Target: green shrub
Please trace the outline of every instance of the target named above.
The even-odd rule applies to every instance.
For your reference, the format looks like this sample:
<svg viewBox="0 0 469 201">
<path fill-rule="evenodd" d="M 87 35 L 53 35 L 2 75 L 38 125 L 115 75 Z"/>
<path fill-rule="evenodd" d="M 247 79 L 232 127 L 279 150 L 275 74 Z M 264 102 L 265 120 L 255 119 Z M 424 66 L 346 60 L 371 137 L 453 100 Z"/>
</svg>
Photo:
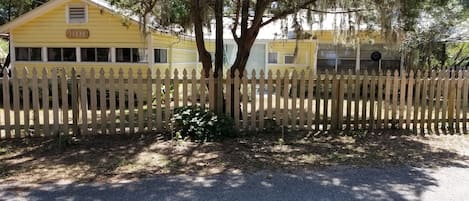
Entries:
<svg viewBox="0 0 469 201">
<path fill-rule="evenodd" d="M 179 139 L 188 139 L 194 141 L 200 142 L 217 141 L 237 135 L 234 128 L 234 123 L 233 119 L 227 116 L 223 115 L 218 115 L 208 110 L 195 106 L 187 106 L 174 109 L 173 115 L 171 119 L 174 135 Z"/>
</svg>

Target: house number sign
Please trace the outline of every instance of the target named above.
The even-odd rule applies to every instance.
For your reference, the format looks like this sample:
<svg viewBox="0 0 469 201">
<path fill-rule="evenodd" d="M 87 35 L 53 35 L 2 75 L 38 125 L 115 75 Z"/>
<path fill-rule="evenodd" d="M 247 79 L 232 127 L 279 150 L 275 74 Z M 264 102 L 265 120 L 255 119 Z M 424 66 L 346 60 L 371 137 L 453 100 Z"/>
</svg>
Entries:
<svg viewBox="0 0 469 201">
<path fill-rule="evenodd" d="M 90 34 L 89 30 L 87 29 L 67 29 L 66 32 L 66 37 L 70 39 L 85 39 L 89 38 Z"/>
</svg>

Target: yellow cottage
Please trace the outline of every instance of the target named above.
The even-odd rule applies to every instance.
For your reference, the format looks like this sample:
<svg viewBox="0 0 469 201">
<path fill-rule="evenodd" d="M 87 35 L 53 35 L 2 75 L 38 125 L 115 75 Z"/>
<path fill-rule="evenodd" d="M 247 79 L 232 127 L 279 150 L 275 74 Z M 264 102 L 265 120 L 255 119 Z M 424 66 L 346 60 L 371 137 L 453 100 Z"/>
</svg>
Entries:
<svg viewBox="0 0 469 201">
<path fill-rule="evenodd" d="M 78 69 L 103 68 L 107 70 L 124 68 L 125 72 L 131 67 L 135 71 L 160 68 L 164 69 L 176 66 L 183 68 L 194 68 L 197 64 L 197 54 L 194 39 L 186 39 L 169 34 L 155 31 L 145 37 L 140 31 L 138 21 L 131 18 L 127 20 L 116 10 L 105 1 L 95 0 L 53 0 L 16 19 L 12 22 L 0 27 L 0 33 L 9 33 L 10 48 L 11 66 L 16 69 L 25 67 L 29 69 L 46 67 L 50 69 L 55 68 L 65 68 L 69 73 L 72 66 Z"/>
<path fill-rule="evenodd" d="M 156 30 L 145 36 L 140 32 L 138 18 L 126 18 L 121 15 L 124 11 L 115 8 L 103 0 L 52 0 L 47 3 L 0 27 L 0 33 L 9 33 L 11 63 L 10 67 L 20 69 L 25 67 L 29 70 L 46 67 L 50 70 L 54 68 L 65 68 L 68 73 L 74 66 L 80 73 L 80 69 L 104 68 L 107 74 L 111 68 L 117 73 L 118 69 L 123 68 L 125 73 L 132 68 L 134 73 L 141 69 L 145 74 L 149 68 L 153 73 L 157 69 L 163 70 L 168 69 L 186 69 L 191 70 L 200 67 L 195 41 L 194 37 L 186 36 L 176 36 L 172 34 Z M 326 69 L 332 70 L 355 69 L 379 69 L 384 65 L 384 69 L 399 68 L 400 59 L 398 53 L 384 50 L 382 41 L 378 44 L 367 44 L 364 38 L 364 48 L 357 50 L 335 45 L 331 31 L 324 31 L 319 34 L 313 33 L 316 37 L 298 41 L 298 52 L 294 55 L 297 41 L 292 37 L 288 39 L 276 39 L 276 34 L 280 29 L 279 23 L 275 23 L 270 27 L 263 28 L 251 52 L 247 67 L 248 72 L 254 70 L 272 71 L 291 69 L 320 72 Z M 227 68 L 233 63 L 236 53 L 236 46 L 229 31 L 225 33 L 225 63 Z M 370 61 L 370 54 L 375 51 L 384 51 L 382 62 Z M 207 32 L 206 41 L 209 51 L 214 52 L 214 38 Z"/>
</svg>

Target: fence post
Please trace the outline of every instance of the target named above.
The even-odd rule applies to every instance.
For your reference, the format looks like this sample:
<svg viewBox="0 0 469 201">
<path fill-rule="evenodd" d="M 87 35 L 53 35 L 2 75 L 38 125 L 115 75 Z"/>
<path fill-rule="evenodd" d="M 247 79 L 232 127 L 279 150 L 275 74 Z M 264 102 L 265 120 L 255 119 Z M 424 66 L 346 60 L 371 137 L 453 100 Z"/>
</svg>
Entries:
<svg viewBox="0 0 469 201">
<path fill-rule="evenodd" d="M 78 135 L 79 133 L 78 120 L 80 115 L 79 112 L 79 97 L 80 97 L 78 93 L 78 85 L 76 73 L 76 69 L 74 68 L 72 68 L 71 77 L 71 98 L 72 110 L 72 120 L 73 124 L 72 128 L 73 132 L 73 135 Z"/>
<path fill-rule="evenodd" d="M 337 122 L 338 120 L 339 113 L 338 108 L 338 103 L 339 105 L 338 98 L 339 90 L 338 77 L 336 76 L 340 76 L 335 72 L 333 72 L 332 79 L 331 104 L 331 129 L 333 130 L 337 130 L 338 126 Z"/>
<path fill-rule="evenodd" d="M 10 82 L 7 69 L 6 68 L 3 70 L 3 74 L 4 74 L 2 82 L 3 82 L 3 102 L 4 112 L 5 134 L 5 138 L 11 138 L 10 121 Z"/>
</svg>

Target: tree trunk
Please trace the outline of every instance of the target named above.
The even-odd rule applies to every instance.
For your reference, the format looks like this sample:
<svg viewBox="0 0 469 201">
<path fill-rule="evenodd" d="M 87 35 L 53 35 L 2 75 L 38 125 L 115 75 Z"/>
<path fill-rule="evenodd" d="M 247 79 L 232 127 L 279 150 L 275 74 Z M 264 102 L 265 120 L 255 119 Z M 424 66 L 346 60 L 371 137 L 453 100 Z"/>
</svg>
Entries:
<svg viewBox="0 0 469 201">
<path fill-rule="evenodd" d="M 216 27 L 216 41 L 215 64 L 215 72 L 214 76 L 216 79 L 215 96 L 216 109 L 219 114 L 223 113 L 223 105 L 224 100 L 223 93 L 223 58 L 224 54 L 223 43 L 223 0 L 216 0 L 215 5 Z"/>
<path fill-rule="evenodd" d="M 202 17 L 199 11 L 201 9 L 200 4 L 200 0 L 191 0 L 191 14 L 193 21 L 194 25 L 194 29 L 196 41 L 197 48 L 199 56 L 199 60 L 202 64 L 205 76 L 208 77 L 210 69 L 212 68 L 212 61 L 210 53 L 207 51 L 204 40 L 203 26 L 203 22 Z"/>
<path fill-rule="evenodd" d="M 241 79 L 244 76 L 243 73 L 246 68 L 247 63 L 250 55 L 251 49 L 254 44 L 255 40 L 257 36 L 258 31 L 258 29 L 256 34 L 247 34 L 247 36 L 243 37 L 241 37 L 239 42 L 238 45 L 237 55 L 235 60 L 231 68 L 232 75 L 234 76 L 235 70 L 239 70 L 240 75 Z"/>
</svg>

